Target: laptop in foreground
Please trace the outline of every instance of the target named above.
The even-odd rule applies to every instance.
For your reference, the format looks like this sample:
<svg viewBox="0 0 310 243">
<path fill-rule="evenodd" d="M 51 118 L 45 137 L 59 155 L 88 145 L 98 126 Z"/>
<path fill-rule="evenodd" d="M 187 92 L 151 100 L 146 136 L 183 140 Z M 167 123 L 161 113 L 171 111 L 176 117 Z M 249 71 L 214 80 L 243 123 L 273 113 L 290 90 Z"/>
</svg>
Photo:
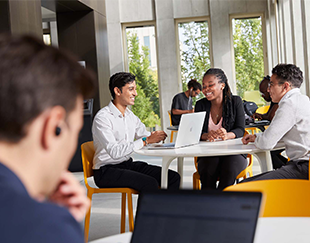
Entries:
<svg viewBox="0 0 310 243">
<path fill-rule="evenodd" d="M 233 192 L 199 191 L 193 190 L 191 191 L 178 191 L 174 192 L 168 191 L 162 191 L 151 193 L 141 194 L 139 197 L 137 213 L 134 231 L 132 236 L 131 243 L 186 243 L 193 242 L 240 243 L 253 243 L 260 206 L 262 194 L 254 192 Z"/>
<path fill-rule="evenodd" d="M 175 143 L 155 144 L 151 144 L 145 148 L 148 149 L 158 149 L 177 148 L 198 144 L 200 140 L 202 128 L 204 121 L 206 113 L 205 111 L 201 112 L 198 112 L 186 114 L 181 115 L 180 125 L 179 123 L 177 138 Z"/>
</svg>

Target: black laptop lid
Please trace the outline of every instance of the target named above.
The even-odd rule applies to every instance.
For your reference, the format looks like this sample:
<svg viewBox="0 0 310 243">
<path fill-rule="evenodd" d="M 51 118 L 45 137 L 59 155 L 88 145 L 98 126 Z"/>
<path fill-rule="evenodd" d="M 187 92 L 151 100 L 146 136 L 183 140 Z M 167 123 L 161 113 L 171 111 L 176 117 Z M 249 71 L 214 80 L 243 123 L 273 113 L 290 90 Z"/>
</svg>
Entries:
<svg viewBox="0 0 310 243">
<path fill-rule="evenodd" d="M 258 218 L 261 199 L 261 193 L 234 192 L 200 191 L 180 191 L 176 192 L 166 191 L 162 191 L 140 195 L 139 199 L 134 231 L 131 241 L 133 243 L 180 243 L 199 242 L 234 243 L 232 242 L 252 243 L 254 239 L 254 235 Z"/>
</svg>

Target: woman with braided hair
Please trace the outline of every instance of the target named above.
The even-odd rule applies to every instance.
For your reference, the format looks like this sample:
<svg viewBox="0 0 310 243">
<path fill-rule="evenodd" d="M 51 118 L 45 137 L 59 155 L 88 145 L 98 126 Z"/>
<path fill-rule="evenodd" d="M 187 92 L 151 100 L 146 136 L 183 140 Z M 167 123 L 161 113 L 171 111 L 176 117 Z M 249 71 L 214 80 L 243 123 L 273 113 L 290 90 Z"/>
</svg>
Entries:
<svg viewBox="0 0 310 243">
<path fill-rule="evenodd" d="M 229 87 L 227 78 L 223 70 L 216 68 L 211 68 L 204 74 L 202 91 L 205 97 L 197 102 L 195 108 L 195 112 L 206 111 L 206 115 L 202 131 L 201 140 L 213 142 L 217 140 L 224 140 L 237 138 L 243 136 L 244 132 L 245 123 L 243 105 L 241 97 L 232 95 Z M 247 164 L 246 155 L 229 155 L 227 156 L 201 157 L 198 158 L 198 171 L 200 175 L 200 179 L 202 184 L 202 189 L 217 189 L 222 190 L 226 187 L 234 184 L 236 178 L 239 173 L 246 168 Z M 216 184 L 219 179 L 218 188 Z"/>
</svg>

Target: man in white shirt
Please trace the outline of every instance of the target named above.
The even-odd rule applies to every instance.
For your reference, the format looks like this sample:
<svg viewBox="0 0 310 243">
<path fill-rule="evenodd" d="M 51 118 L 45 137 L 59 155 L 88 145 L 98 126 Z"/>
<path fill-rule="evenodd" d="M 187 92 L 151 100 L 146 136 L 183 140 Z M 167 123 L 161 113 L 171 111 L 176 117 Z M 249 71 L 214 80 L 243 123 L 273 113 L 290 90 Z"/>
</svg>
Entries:
<svg viewBox="0 0 310 243">
<path fill-rule="evenodd" d="M 286 153 L 290 159 L 289 163 L 274 171 L 268 172 L 249 178 L 243 181 L 271 179 L 308 179 L 308 171 L 310 152 L 310 100 L 306 95 L 302 95 L 299 88 L 303 81 L 303 75 L 301 70 L 293 64 L 280 64 L 273 68 L 268 90 L 270 94 L 271 98 L 274 103 L 278 103 L 279 107 L 276 112 L 269 127 L 264 133 L 252 135 L 246 135 L 242 140 L 245 145 L 253 141 L 258 148 L 268 150 L 273 148 L 280 140 L 284 142 L 286 151 Z"/>
<path fill-rule="evenodd" d="M 156 143 L 164 140 L 167 136 L 164 131 L 156 131 L 151 133 L 146 130 L 145 126 L 140 120 L 127 106 L 134 105 L 135 96 L 137 96 L 135 80 L 135 76 L 129 73 L 123 72 L 114 74 L 110 79 L 109 87 L 113 100 L 105 107 L 100 110 L 96 115 L 94 119 L 92 129 L 95 152 L 93 164 L 94 178 L 96 185 L 101 188 L 126 187 L 132 188 L 139 191 L 156 190 L 159 188 L 161 179 L 161 168 L 140 161 L 134 162 L 130 156 L 135 149 L 139 149 L 148 144 Z M 180 175 L 174 171 L 169 170 L 168 177 L 168 187 L 171 189 L 178 189 L 180 182 Z"/>
</svg>

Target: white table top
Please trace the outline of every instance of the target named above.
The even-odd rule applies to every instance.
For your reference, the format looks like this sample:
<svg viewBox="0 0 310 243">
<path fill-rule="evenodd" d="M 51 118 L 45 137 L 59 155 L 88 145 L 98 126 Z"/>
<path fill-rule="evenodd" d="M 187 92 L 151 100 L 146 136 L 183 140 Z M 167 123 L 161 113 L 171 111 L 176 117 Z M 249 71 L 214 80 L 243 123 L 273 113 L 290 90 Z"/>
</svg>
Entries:
<svg viewBox="0 0 310 243">
<path fill-rule="evenodd" d="M 253 154 L 257 158 L 261 168 L 262 172 L 264 172 L 272 170 L 272 163 L 270 154 L 269 150 L 263 150 L 259 149 L 252 143 L 247 145 L 243 145 L 241 138 L 232 139 L 231 140 L 210 142 L 204 141 L 199 142 L 199 144 L 180 148 L 164 149 L 147 149 L 145 146 L 141 149 L 134 151 L 138 154 L 149 156 L 155 156 L 162 157 L 162 167 L 161 188 L 167 188 L 168 168 L 173 159 L 178 158 L 178 172 L 181 177 L 181 187 L 183 183 L 183 161 L 184 157 L 222 156 L 226 155 L 249 154 Z M 284 148 L 284 144 L 279 143 L 274 149 Z"/>
<path fill-rule="evenodd" d="M 270 218 L 266 217 L 264 218 L 259 218 L 255 235 L 254 243 L 310 243 L 310 217 L 284 217 Z M 131 232 L 125 233 L 100 239 L 90 242 L 93 243 L 129 243 L 131 238 Z"/>
<path fill-rule="evenodd" d="M 236 138 L 238 139 L 234 139 L 223 141 L 218 141 L 212 142 L 202 141 L 198 143 L 200 144 L 180 148 L 174 149 L 157 149 L 155 150 L 143 148 L 135 151 L 137 153 L 142 155 L 151 156 L 166 157 L 164 156 L 171 157 L 177 157 L 212 156 L 227 155 L 255 153 L 263 151 L 257 148 L 253 143 L 246 145 L 242 144 L 241 138 Z M 280 143 L 273 149 L 283 148 L 285 144 Z"/>
</svg>

